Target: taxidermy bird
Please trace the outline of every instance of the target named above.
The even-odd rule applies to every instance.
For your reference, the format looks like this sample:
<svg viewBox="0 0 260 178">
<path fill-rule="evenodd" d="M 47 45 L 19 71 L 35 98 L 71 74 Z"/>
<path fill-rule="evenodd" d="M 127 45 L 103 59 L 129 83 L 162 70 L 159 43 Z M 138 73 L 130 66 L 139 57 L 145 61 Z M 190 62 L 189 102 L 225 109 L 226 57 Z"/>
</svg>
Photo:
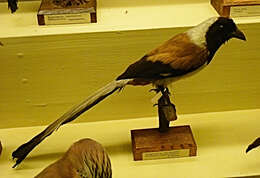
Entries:
<svg viewBox="0 0 260 178">
<path fill-rule="evenodd" d="M 260 137 L 258 138 L 251 144 L 250 144 L 246 150 L 246 153 L 255 148 L 259 146 L 260 146 Z"/>
<path fill-rule="evenodd" d="M 37 175 L 35 178 L 112 178 L 112 174 L 111 163 L 108 155 L 102 146 L 102 145 L 91 139 L 81 139 L 72 145 L 68 150 L 63 156 L 62 158 L 50 165 Z"/>
<path fill-rule="evenodd" d="M 167 86 L 171 83 L 184 77 L 186 77 L 194 74 L 206 67 L 211 61 L 214 55 L 220 46 L 232 38 L 236 38 L 242 40 L 246 40 L 245 35 L 238 28 L 232 19 L 223 17 L 213 17 L 182 33 L 176 35 L 156 48 L 149 52 L 140 59 L 132 64 L 120 75 L 116 79 L 94 93 L 81 103 L 73 108 L 51 124 L 43 131 L 28 142 L 22 145 L 12 153 L 13 158 L 17 158 L 15 166 L 21 162 L 33 148 L 41 142 L 54 131 L 58 129 L 62 125 L 72 121 L 80 115 L 116 91 L 121 89 L 127 85 L 146 85 L 151 84 L 155 86 L 157 91 L 163 93 L 168 91 Z"/>
</svg>

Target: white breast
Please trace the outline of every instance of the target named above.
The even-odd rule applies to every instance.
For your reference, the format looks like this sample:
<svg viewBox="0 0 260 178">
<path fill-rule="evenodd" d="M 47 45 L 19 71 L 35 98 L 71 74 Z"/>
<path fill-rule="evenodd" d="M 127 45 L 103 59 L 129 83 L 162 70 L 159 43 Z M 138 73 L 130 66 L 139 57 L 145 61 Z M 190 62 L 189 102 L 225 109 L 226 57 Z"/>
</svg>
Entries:
<svg viewBox="0 0 260 178">
<path fill-rule="evenodd" d="M 171 77 L 155 81 L 153 84 L 156 85 L 158 85 L 166 87 L 170 84 L 177 81 L 181 79 L 184 79 L 188 77 L 192 76 L 197 73 L 203 69 L 208 65 L 206 63 L 197 69 L 191 72 L 184 75 L 175 77 Z"/>
</svg>

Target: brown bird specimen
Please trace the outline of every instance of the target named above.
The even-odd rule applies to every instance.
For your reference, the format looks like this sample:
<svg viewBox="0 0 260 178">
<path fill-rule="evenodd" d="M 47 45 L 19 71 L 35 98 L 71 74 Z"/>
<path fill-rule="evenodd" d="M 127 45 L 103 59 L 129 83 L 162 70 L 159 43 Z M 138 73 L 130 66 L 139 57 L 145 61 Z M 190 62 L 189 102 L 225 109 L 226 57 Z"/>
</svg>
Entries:
<svg viewBox="0 0 260 178">
<path fill-rule="evenodd" d="M 62 158 L 50 165 L 37 175 L 35 178 L 112 178 L 112 174 L 111 163 L 108 155 L 102 146 L 102 145 L 91 139 L 81 139 L 72 145 L 68 150 L 63 156 Z"/>
<path fill-rule="evenodd" d="M 171 83 L 182 78 L 192 75 L 203 69 L 205 67 L 210 63 L 214 55 L 220 46 L 232 38 L 236 38 L 242 40 L 246 40 L 245 36 L 238 28 L 232 19 L 223 17 L 213 17 L 182 33 L 176 35 L 158 47 L 144 55 L 141 59 L 132 64 L 120 75 L 116 79 L 94 93 L 81 103 L 73 108 L 51 124 L 43 131 L 26 143 L 22 145 L 12 153 L 13 158 L 17 158 L 15 166 L 19 164 L 32 150 L 48 136 L 50 135 L 62 125 L 72 121 L 84 112 L 88 110 L 107 97 L 116 91 L 121 89 L 127 85 L 146 85 L 151 84 L 156 87 L 155 91 L 164 93 L 169 91 L 168 90 L 167 86 Z"/>
<path fill-rule="evenodd" d="M 260 137 L 258 138 L 251 144 L 250 144 L 246 150 L 246 153 L 255 148 L 259 146 L 260 146 Z"/>
</svg>

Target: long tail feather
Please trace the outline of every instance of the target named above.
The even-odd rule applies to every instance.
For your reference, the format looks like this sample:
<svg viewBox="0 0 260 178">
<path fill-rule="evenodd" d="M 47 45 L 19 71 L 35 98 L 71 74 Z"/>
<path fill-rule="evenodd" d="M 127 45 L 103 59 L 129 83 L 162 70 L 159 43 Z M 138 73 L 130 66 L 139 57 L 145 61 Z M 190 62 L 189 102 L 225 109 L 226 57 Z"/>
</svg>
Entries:
<svg viewBox="0 0 260 178">
<path fill-rule="evenodd" d="M 251 144 L 250 144 L 246 150 L 246 153 L 255 148 L 259 146 L 260 146 L 260 137 L 258 138 Z"/>
<path fill-rule="evenodd" d="M 78 105 L 74 107 L 63 115 L 58 119 L 52 123 L 44 130 L 29 141 L 26 143 L 17 148 L 12 154 L 13 159 L 16 159 L 16 163 L 13 167 L 13 168 L 20 164 L 33 149 L 47 137 L 50 135 L 62 125 L 72 121 L 76 119 L 81 114 L 97 104 L 108 96 L 115 92 L 115 91 L 124 87 L 130 80 L 131 79 L 127 79 L 125 80 L 121 80 L 113 81 L 97 91 L 81 103 Z"/>
<path fill-rule="evenodd" d="M 17 4 L 17 0 L 8 0 L 8 8 L 11 9 L 12 14 L 13 13 L 18 9 Z"/>
</svg>

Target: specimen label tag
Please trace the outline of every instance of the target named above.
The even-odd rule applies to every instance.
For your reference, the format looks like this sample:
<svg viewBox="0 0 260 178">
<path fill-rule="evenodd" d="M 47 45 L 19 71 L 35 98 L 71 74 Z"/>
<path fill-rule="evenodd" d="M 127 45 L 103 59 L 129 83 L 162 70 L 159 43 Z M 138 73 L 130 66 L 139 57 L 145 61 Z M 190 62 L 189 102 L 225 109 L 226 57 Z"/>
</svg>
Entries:
<svg viewBox="0 0 260 178">
<path fill-rule="evenodd" d="M 158 104 L 158 100 L 162 97 L 162 93 L 160 92 L 158 92 L 151 100 L 152 104 Z"/>
<path fill-rule="evenodd" d="M 90 23 L 91 21 L 90 13 L 80 13 L 76 14 L 62 14 L 48 15 L 44 15 L 45 24 L 48 25 L 52 25 L 67 24 L 84 23 Z"/>
<path fill-rule="evenodd" d="M 250 6 L 232 6 L 230 9 L 230 16 L 233 17 L 245 17 L 256 16 L 260 16 L 260 5 L 252 5 Z"/>
<path fill-rule="evenodd" d="M 154 152 L 146 152 L 142 154 L 143 158 L 143 160 L 147 160 L 160 159 L 172 158 L 187 157 L 190 155 L 190 150 L 188 149 L 181 149 L 177 150 L 164 151 Z"/>
</svg>

